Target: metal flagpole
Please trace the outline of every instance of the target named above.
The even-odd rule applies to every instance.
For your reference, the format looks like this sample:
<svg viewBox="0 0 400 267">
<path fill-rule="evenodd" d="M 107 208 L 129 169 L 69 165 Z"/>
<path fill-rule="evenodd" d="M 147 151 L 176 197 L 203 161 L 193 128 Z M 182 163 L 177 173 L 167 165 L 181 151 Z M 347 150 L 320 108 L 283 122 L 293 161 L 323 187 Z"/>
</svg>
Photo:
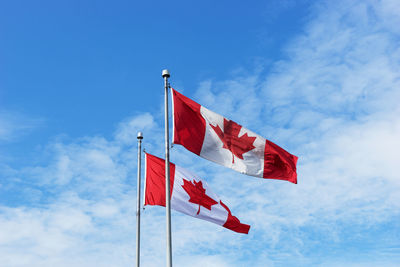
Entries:
<svg viewBox="0 0 400 267">
<path fill-rule="evenodd" d="M 141 144 L 143 137 L 142 132 L 138 132 L 137 136 L 138 148 L 138 157 L 137 178 L 137 203 L 136 216 L 137 220 L 136 239 L 136 267 L 140 267 L 140 219 L 141 207 L 140 203 L 141 193 Z"/>
<path fill-rule="evenodd" d="M 172 267 L 172 249 L 171 228 L 171 217 L 170 194 L 170 179 L 169 156 L 169 137 L 168 104 L 168 94 L 169 86 L 168 79 L 170 75 L 169 71 L 166 69 L 162 71 L 162 77 L 164 78 L 165 98 L 165 173 L 166 181 L 165 185 L 166 191 L 166 216 L 167 250 L 167 267 Z"/>
</svg>

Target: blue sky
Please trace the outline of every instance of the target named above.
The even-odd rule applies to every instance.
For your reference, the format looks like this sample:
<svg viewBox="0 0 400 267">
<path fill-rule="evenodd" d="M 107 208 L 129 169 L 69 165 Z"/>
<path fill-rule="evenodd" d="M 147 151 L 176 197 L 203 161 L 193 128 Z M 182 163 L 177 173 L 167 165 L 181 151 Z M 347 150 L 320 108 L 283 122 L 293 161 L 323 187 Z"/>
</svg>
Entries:
<svg viewBox="0 0 400 267">
<path fill-rule="evenodd" d="M 136 133 L 143 130 L 145 150 L 159 156 L 163 156 L 163 93 L 161 69 L 170 68 L 172 86 L 192 99 L 262 135 L 298 156 L 298 184 L 244 176 L 195 156 L 176 145 L 171 152 L 172 162 L 198 173 L 228 205 L 241 221 L 252 225 L 249 235 L 240 235 L 213 224 L 172 212 L 174 265 L 183 266 L 397 266 L 400 261 L 400 177 L 397 171 L 400 155 L 400 29 L 400 6 L 397 1 L 288 1 L 204 1 L 195 4 L 187 1 L 112 1 L 3 1 L 0 5 L 0 248 L 1 266 L 131 266 L 135 259 Z M 142 266 L 163 266 L 165 261 L 165 213 L 162 207 L 148 207 L 143 214 Z"/>
</svg>

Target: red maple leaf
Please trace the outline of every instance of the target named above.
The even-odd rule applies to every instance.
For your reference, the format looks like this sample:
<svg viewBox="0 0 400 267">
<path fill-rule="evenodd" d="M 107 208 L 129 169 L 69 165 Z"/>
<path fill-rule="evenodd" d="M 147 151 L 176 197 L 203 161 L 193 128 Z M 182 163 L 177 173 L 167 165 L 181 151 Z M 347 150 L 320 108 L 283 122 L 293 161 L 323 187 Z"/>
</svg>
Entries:
<svg viewBox="0 0 400 267">
<path fill-rule="evenodd" d="M 200 207 L 202 206 L 209 210 L 211 210 L 211 206 L 217 204 L 218 202 L 206 195 L 205 191 L 206 191 L 203 186 L 202 181 L 197 182 L 193 180 L 194 183 L 183 178 L 184 184 L 182 187 L 187 193 L 190 197 L 189 202 L 200 205 L 199 206 L 199 210 L 198 208 L 197 215 L 198 215 L 200 211 Z"/>
<path fill-rule="evenodd" d="M 239 158 L 243 160 L 243 154 L 255 148 L 253 144 L 256 138 L 257 137 L 249 137 L 247 133 L 246 133 L 240 137 L 238 137 L 240 131 L 242 127 L 236 123 L 230 120 L 224 119 L 224 131 L 222 131 L 218 124 L 217 126 L 210 125 L 216 133 L 223 143 L 223 148 L 230 150 L 232 154 L 232 163 L 234 163 L 234 155 Z"/>
</svg>

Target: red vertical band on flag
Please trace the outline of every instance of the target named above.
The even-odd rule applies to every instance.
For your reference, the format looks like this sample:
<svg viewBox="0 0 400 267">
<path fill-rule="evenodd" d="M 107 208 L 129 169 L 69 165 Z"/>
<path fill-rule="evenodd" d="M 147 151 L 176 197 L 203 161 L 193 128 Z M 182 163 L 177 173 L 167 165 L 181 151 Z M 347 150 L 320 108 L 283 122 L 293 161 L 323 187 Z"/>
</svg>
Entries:
<svg viewBox="0 0 400 267">
<path fill-rule="evenodd" d="M 293 183 L 297 184 L 297 179 L 296 166 L 298 158 L 297 156 L 291 154 L 282 148 L 271 142 L 267 140 L 266 141 L 264 155 L 264 165 L 263 178 L 267 178 L 285 180 L 289 181 Z"/>
<path fill-rule="evenodd" d="M 229 208 L 221 201 L 220 200 L 220 204 L 227 210 L 228 214 L 227 220 L 223 226 L 224 227 L 231 230 L 239 233 L 248 234 L 250 227 L 250 225 L 244 224 L 242 224 L 238 218 L 232 215 L 232 214 Z"/>
<path fill-rule="evenodd" d="M 146 161 L 146 184 L 145 201 L 145 205 L 153 205 L 166 206 L 165 191 L 165 160 L 146 153 L 145 163 Z M 172 192 L 173 188 L 175 173 L 175 164 L 170 163 L 170 191 L 172 197 Z"/>
<path fill-rule="evenodd" d="M 201 115 L 200 110 L 201 106 L 197 103 L 183 95 L 171 88 L 173 104 L 174 128 L 174 134 L 173 143 L 182 145 L 190 151 L 200 156 L 200 154 L 202 147 L 205 134 L 206 126 L 205 120 Z"/>
</svg>

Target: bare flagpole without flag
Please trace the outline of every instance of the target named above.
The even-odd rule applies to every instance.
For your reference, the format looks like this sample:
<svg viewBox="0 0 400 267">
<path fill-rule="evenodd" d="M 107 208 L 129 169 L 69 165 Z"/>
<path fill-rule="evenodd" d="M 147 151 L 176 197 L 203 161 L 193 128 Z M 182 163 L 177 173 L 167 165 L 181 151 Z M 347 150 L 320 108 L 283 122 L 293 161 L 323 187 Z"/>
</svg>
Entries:
<svg viewBox="0 0 400 267">
<path fill-rule="evenodd" d="M 140 219 L 141 207 L 140 203 L 141 193 L 141 141 L 142 143 L 143 136 L 142 132 L 138 132 L 137 136 L 138 148 L 138 156 L 137 177 L 137 203 L 136 216 L 137 220 L 136 239 L 136 267 L 140 267 Z"/>
<path fill-rule="evenodd" d="M 169 125 L 168 114 L 169 116 L 168 109 L 168 96 L 169 86 L 168 79 L 170 75 L 169 71 L 166 69 L 162 71 L 162 77 L 164 78 L 165 98 L 165 173 L 166 181 L 165 185 L 166 193 L 166 216 L 167 252 L 167 267 L 172 267 L 172 248 L 171 227 L 171 217 L 170 194 L 170 179 L 169 156 Z"/>
</svg>

